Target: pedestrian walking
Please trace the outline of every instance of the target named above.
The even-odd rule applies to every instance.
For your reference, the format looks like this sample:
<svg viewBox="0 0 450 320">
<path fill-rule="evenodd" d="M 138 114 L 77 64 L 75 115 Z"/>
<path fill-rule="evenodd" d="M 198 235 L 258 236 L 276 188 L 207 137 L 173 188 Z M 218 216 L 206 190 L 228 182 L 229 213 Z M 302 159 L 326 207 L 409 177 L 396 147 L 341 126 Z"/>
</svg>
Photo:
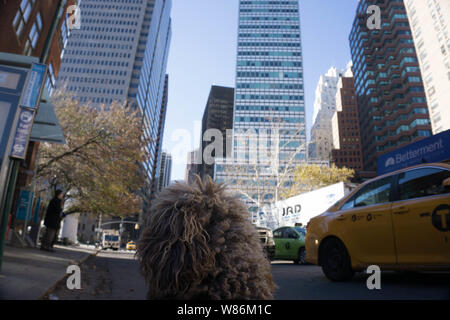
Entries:
<svg viewBox="0 0 450 320">
<path fill-rule="evenodd" d="M 48 206 L 44 222 L 44 224 L 46 227 L 46 232 L 41 244 L 41 250 L 53 252 L 53 245 L 55 241 L 60 224 L 61 220 L 62 208 L 62 203 L 63 193 L 61 190 L 57 190 L 54 198 L 50 202 Z"/>
</svg>

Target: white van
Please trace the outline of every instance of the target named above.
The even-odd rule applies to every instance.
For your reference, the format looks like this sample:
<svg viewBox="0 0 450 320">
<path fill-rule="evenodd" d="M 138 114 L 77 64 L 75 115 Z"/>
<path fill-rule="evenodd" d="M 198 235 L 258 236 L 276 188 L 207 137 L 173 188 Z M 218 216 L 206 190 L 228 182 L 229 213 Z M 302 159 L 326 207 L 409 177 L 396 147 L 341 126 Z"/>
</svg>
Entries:
<svg viewBox="0 0 450 320">
<path fill-rule="evenodd" d="M 102 236 L 102 249 L 105 250 L 109 248 L 115 250 L 115 251 L 119 250 L 120 246 L 120 235 L 118 230 L 104 230 Z"/>
</svg>

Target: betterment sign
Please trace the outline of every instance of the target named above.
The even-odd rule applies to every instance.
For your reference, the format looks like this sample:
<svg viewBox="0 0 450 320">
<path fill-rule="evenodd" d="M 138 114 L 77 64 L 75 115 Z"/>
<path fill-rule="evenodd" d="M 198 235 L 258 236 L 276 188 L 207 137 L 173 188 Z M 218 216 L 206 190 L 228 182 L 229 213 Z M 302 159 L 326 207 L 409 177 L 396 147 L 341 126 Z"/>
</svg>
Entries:
<svg viewBox="0 0 450 320">
<path fill-rule="evenodd" d="M 378 162 L 378 175 L 380 175 L 408 167 L 424 163 L 442 162 L 450 159 L 450 129 L 441 133 L 419 141 L 379 157 Z"/>
</svg>

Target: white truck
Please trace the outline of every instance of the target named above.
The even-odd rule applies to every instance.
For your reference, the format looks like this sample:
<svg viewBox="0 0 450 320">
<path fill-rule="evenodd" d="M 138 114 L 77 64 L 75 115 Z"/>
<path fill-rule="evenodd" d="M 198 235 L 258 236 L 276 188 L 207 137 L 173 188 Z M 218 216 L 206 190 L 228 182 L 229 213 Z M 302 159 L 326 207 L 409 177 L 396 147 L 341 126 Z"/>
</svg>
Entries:
<svg viewBox="0 0 450 320">
<path fill-rule="evenodd" d="M 116 251 L 120 249 L 120 235 L 119 230 L 115 230 L 111 229 L 112 230 L 103 230 L 102 235 L 102 250 L 112 249 Z"/>
<path fill-rule="evenodd" d="M 278 201 L 270 206 L 264 206 L 259 214 L 258 226 L 268 228 L 272 230 L 285 226 L 289 226 L 300 225 L 305 227 L 310 219 L 324 212 L 356 187 L 352 184 L 342 182 L 310 192 L 301 194 L 282 201 Z"/>
</svg>

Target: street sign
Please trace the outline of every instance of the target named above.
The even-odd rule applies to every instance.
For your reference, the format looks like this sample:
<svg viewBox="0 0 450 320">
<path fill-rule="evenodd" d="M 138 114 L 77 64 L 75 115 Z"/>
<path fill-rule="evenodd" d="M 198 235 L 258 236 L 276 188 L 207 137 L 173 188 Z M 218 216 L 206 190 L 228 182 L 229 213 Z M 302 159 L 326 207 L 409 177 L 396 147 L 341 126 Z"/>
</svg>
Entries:
<svg viewBox="0 0 450 320">
<path fill-rule="evenodd" d="M 20 109 L 19 119 L 14 138 L 10 156 L 13 158 L 21 159 L 25 159 L 28 144 L 30 136 L 33 123 L 34 115 L 34 111 L 23 108 Z"/>
<path fill-rule="evenodd" d="M 33 63 L 24 90 L 20 104 L 21 106 L 33 109 L 37 107 L 43 86 L 45 77 L 46 77 L 47 66 L 44 64 Z"/>
<path fill-rule="evenodd" d="M 424 163 L 440 162 L 445 161 L 450 159 L 450 130 L 448 130 L 418 141 L 401 148 L 380 156 L 378 160 L 378 175 L 384 174 L 408 167 Z"/>
</svg>

